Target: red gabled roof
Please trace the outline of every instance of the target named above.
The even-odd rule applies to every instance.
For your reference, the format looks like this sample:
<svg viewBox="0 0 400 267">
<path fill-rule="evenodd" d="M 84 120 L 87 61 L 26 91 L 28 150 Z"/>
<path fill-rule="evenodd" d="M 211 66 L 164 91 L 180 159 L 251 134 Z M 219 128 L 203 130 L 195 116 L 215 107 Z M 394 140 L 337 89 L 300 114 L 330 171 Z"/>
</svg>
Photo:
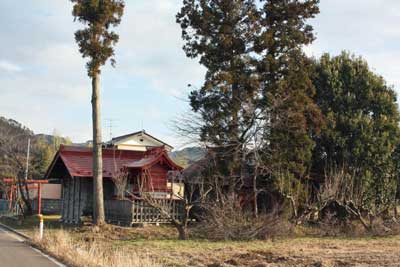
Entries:
<svg viewBox="0 0 400 267">
<path fill-rule="evenodd" d="M 125 167 L 135 169 L 144 169 L 149 167 L 159 162 L 166 162 L 172 169 L 177 170 L 182 170 L 183 168 L 171 160 L 165 150 L 158 150 L 155 149 L 149 153 L 145 155 L 145 157 L 139 160 L 132 161 L 132 162 L 125 165 Z"/>
<path fill-rule="evenodd" d="M 145 168 L 159 162 L 163 157 L 173 169 L 181 169 L 181 167 L 175 164 L 168 156 L 164 147 L 160 147 L 145 152 L 139 151 L 120 150 L 111 148 L 103 148 L 103 177 L 112 177 L 114 173 L 129 165 L 138 166 L 137 168 Z M 60 148 L 47 172 L 45 177 L 49 178 L 56 163 L 61 159 L 69 173 L 73 177 L 93 177 L 92 171 L 93 155 L 92 148 L 73 146 L 67 146 L 61 145 Z"/>
</svg>

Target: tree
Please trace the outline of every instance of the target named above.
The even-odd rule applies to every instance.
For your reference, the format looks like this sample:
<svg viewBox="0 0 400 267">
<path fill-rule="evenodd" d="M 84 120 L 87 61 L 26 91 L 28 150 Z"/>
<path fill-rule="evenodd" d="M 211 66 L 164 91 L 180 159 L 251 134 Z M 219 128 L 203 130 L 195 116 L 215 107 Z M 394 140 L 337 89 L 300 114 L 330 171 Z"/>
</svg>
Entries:
<svg viewBox="0 0 400 267">
<path fill-rule="evenodd" d="M 214 175 L 228 177 L 229 191 L 233 191 L 243 186 L 246 174 L 247 162 L 251 161 L 254 198 L 254 209 L 257 210 L 257 194 L 263 190 L 271 192 L 276 189 L 286 197 L 290 196 L 275 185 L 283 173 L 291 179 L 304 178 L 308 173 L 311 162 L 314 143 L 313 136 L 318 134 L 322 119 L 321 112 L 312 99 L 315 92 L 311 78 L 312 63 L 302 51 L 302 47 L 314 41 L 313 28 L 305 22 L 319 13 L 317 0 L 300 1 L 296 0 L 281 1 L 271 0 L 226 1 L 222 0 L 196 1 L 186 1 L 176 18 L 182 29 L 182 36 L 185 41 L 184 49 L 188 57 L 194 58 L 199 57 L 201 62 L 207 69 L 204 85 L 199 89 L 193 90 L 189 97 L 192 109 L 202 121 L 193 123 L 188 128 L 196 133 L 200 127 L 200 139 L 212 148 L 213 152 L 219 153 Z M 290 180 L 287 184 L 294 184 Z"/>
<path fill-rule="evenodd" d="M 397 176 L 397 184 L 395 200 L 394 205 L 394 215 L 397 220 L 398 216 L 398 212 L 397 207 L 399 203 L 400 197 L 400 143 L 396 148 L 393 154 L 395 176 Z"/>
<path fill-rule="evenodd" d="M 200 58 L 200 64 L 206 67 L 207 71 L 205 78 L 205 82 L 201 88 L 193 90 L 189 97 L 192 110 L 200 115 L 201 121 L 200 130 L 200 140 L 208 145 L 219 148 L 219 157 L 223 159 L 219 171 L 229 179 L 229 192 L 233 192 L 239 180 L 244 140 L 253 120 L 253 100 L 258 89 L 257 79 L 253 74 L 254 67 L 253 62 L 255 56 L 252 52 L 252 44 L 255 33 L 254 21 L 256 10 L 255 1 L 251 0 L 184 0 L 182 9 L 177 15 L 177 21 L 182 29 L 182 37 L 185 41 L 184 50 L 189 58 Z"/>
<path fill-rule="evenodd" d="M 15 178 L 15 183 L 18 187 L 20 199 L 17 199 L 17 203 L 20 207 L 23 215 L 31 215 L 33 212 L 27 183 L 24 182 L 25 178 L 41 177 L 39 176 L 43 174 L 43 169 L 46 162 L 42 157 L 35 157 L 42 152 L 41 142 L 35 136 L 32 131 L 13 120 L 0 117 L 0 177 L 4 177 Z M 31 156 L 27 159 L 28 139 L 30 142 L 30 146 Z M 27 169 L 26 161 L 28 160 L 29 169 Z"/>
<path fill-rule="evenodd" d="M 32 143 L 32 147 L 31 151 L 33 166 L 37 166 L 36 167 L 33 171 L 32 176 L 35 177 L 42 178 L 45 174 L 53 159 L 56 152 L 53 145 L 48 143 L 43 136 L 38 136 L 40 137 L 35 137 L 35 138 Z"/>
<path fill-rule="evenodd" d="M 114 147 L 113 150 L 113 158 L 114 170 L 112 174 L 111 179 L 115 186 L 117 193 L 117 199 L 120 200 L 124 200 L 128 183 L 129 177 L 129 172 L 124 168 L 120 166 L 118 166 L 116 159 L 116 152 Z M 121 160 L 121 153 L 119 153 L 119 160 Z"/>
<path fill-rule="evenodd" d="M 320 59 L 315 61 L 315 75 L 313 80 L 316 90 L 315 101 L 325 115 L 327 122 L 320 136 L 314 139 L 316 144 L 313 154 L 313 175 L 320 179 L 329 168 L 344 168 L 346 173 L 354 176 L 354 189 L 363 192 L 362 199 L 363 208 L 383 210 L 394 204 L 396 192 L 398 164 L 396 161 L 399 142 L 399 123 L 400 119 L 394 90 L 388 86 L 382 77 L 372 72 L 367 63 L 360 57 L 353 56 L 346 52 L 342 52 L 339 56 L 332 57 L 328 54 L 324 54 Z"/>
<path fill-rule="evenodd" d="M 181 171 L 169 171 L 167 174 L 167 179 L 171 184 L 171 190 L 168 197 L 163 199 L 156 197 L 156 192 L 153 186 L 153 179 L 150 171 L 146 171 L 135 178 L 135 182 L 138 186 L 139 194 L 140 195 L 138 199 L 153 209 L 159 214 L 161 218 L 168 219 L 171 223 L 178 231 L 180 240 L 186 240 L 188 237 L 188 225 L 191 218 L 190 217 L 191 210 L 196 207 L 200 207 L 206 199 L 212 188 L 208 186 L 208 188 L 202 181 L 198 184 L 194 184 L 185 182 Z M 131 195 L 134 199 L 138 197 Z"/>
<path fill-rule="evenodd" d="M 75 34 L 75 38 L 82 56 L 89 59 L 86 66 L 88 71 L 88 75 L 92 80 L 92 109 L 93 131 L 93 170 L 94 192 L 93 219 L 94 223 L 100 225 L 105 223 L 103 192 L 102 144 L 101 131 L 100 106 L 100 68 L 110 59 L 112 66 L 115 66 L 114 51 L 113 47 L 117 42 L 119 37 L 111 28 L 119 25 L 123 14 L 125 4 L 123 0 L 71 0 L 74 5 L 72 13 L 75 19 L 87 26 L 82 30 L 78 30 Z"/>
<path fill-rule="evenodd" d="M 310 44 L 314 40 L 313 27 L 305 22 L 319 13 L 318 0 L 309 0 L 305 1 L 291 0 L 285 1 L 269 0 L 260 2 L 264 3 L 259 12 L 260 32 L 256 40 L 254 49 L 261 57 L 258 63 L 257 72 L 259 72 L 262 85 L 262 96 L 261 105 L 265 115 L 267 129 L 265 139 L 269 140 L 267 147 L 267 159 L 273 173 L 287 172 L 296 177 L 303 177 L 306 173 L 311 160 L 313 145 L 312 135 L 317 134 L 322 118 L 319 110 L 313 101 L 312 97 L 315 92 L 310 76 L 310 62 L 302 51 L 302 47 Z"/>
<path fill-rule="evenodd" d="M 53 153 L 57 152 L 60 147 L 61 144 L 64 144 L 69 145 L 73 143 L 69 137 L 63 137 L 58 129 L 53 129 L 53 132 L 51 137 L 49 141 L 48 139 L 48 143 L 53 146 L 52 150 L 55 152 Z"/>
</svg>

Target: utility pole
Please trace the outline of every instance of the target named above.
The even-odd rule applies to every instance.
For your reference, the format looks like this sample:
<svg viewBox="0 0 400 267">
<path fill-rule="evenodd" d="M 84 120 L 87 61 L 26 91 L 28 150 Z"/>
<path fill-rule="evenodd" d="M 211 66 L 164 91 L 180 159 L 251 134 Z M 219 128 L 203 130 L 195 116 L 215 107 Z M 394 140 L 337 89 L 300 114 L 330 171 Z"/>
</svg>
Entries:
<svg viewBox="0 0 400 267">
<path fill-rule="evenodd" d="M 28 138 L 28 143 L 27 152 L 26 163 L 25 178 L 25 182 L 28 178 L 29 162 L 30 148 L 30 138 Z"/>
<path fill-rule="evenodd" d="M 27 182 L 29 169 L 29 165 L 30 147 L 30 138 L 28 138 L 27 152 L 26 159 L 26 166 L 24 178 L 26 184 Z M 19 201 L 20 195 L 20 194 L 24 194 L 22 192 L 22 184 L 17 182 L 19 190 L 17 188 L 16 197 L 17 201 Z M 21 213 L 20 209 L 18 204 L 16 207 L 16 213 L 19 214 Z"/>
</svg>

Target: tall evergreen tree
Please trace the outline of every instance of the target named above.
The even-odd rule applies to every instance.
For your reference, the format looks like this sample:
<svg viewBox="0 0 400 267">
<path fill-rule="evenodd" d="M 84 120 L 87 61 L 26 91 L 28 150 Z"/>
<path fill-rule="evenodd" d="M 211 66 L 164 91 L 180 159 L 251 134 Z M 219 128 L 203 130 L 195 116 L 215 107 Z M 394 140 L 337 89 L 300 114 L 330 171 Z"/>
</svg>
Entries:
<svg viewBox="0 0 400 267">
<path fill-rule="evenodd" d="M 226 161 L 224 173 L 232 176 L 240 174 L 240 165 L 248 136 L 250 132 L 258 131 L 262 133 L 265 146 L 261 153 L 262 165 L 272 172 L 279 172 L 283 169 L 297 176 L 304 176 L 310 164 L 314 144 L 312 136 L 318 133 L 321 117 L 320 111 L 313 101 L 314 88 L 310 78 L 311 63 L 302 52 L 302 47 L 311 43 L 314 39 L 312 27 L 306 23 L 307 19 L 312 18 L 319 12 L 317 0 L 300 1 L 296 0 L 237 0 L 233 1 L 221 0 L 198 1 L 194 0 L 185 0 L 182 10 L 177 16 L 177 20 L 181 25 L 183 38 L 186 42 L 184 49 L 188 57 L 200 57 L 200 62 L 208 69 L 203 87 L 190 93 L 190 104 L 194 111 L 201 114 L 203 125 L 201 129 L 201 139 L 217 147 L 223 147 L 226 154 L 233 156 Z"/>
<path fill-rule="evenodd" d="M 314 88 L 310 78 L 310 63 L 302 50 L 303 46 L 308 45 L 314 40 L 313 29 L 311 25 L 307 24 L 307 20 L 316 16 L 319 12 L 318 4 L 320 0 L 263 0 L 259 13 L 260 29 L 256 40 L 254 49 L 261 57 L 257 70 L 263 85 L 262 92 L 263 99 L 260 103 L 265 114 L 267 122 L 267 128 L 265 138 L 269 141 L 266 148 L 268 164 L 271 168 L 272 174 L 279 172 L 287 172 L 296 177 L 301 177 L 305 175 L 311 161 L 312 150 L 314 145 L 312 136 L 318 133 L 322 120 L 320 111 L 313 101 Z"/>
<path fill-rule="evenodd" d="M 92 80 L 92 108 L 93 130 L 93 170 L 94 192 L 93 219 L 95 224 L 104 224 L 105 220 L 104 212 L 103 187 L 102 147 L 100 106 L 100 69 L 109 59 L 114 67 L 115 62 L 113 46 L 117 43 L 119 37 L 112 29 L 120 24 L 125 5 L 123 0 L 71 0 L 74 5 L 72 14 L 76 20 L 87 26 L 83 30 L 78 30 L 75 34 L 75 38 L 83 57 L 89 58 L 87 65 L 88 75 Z"/>
<path fill-rule="evenodd" d="M 230 186 L 230 191 L 233 191 L 236 183 L 235 178 L 239 176 L 240 170 L 241 152 L 243 148 L 244 139 L 249 128 L 249 123 L 253 116 L 252 108 L 254 97 L 257 93 L 257 80 L 254 75 L 254 56 L 252 52 L 252 44 L 255 34 L 254 20 L 256 16 L 256 6 L 253 0 L 184 0 L 182 9 L 177 15 L 177 22 L 181 25 L 183 38 L 185 42 L 184 50 L 189 58 L 200 58 L 200 63 L 207 68 L 204 85 L 198 90 L 192 91 L 190 95 L 190 104 L 193 110 L 201 115 L 202 123 L 200 140 L 217 148 L 224 163 L 220 169 L 225 175 L 231 177 Z"/>
<path fill-rule="evenodd" d="M 354 177 L 355 188 L 363 192 L 363 201 L 374 206 L 384 206 L 393 202 L 395 195 L 397 179 L 396 171 L 398 163 L 394 162 L 397 157 L 396 149 L 399 144 L 399 123 L 400 119 L 396 99 L 396 95 L 392 88 L 386 84 L 382 77 L 373 73 L 366 62 L 361 58 L 354 57 L 343 51 L 341 55 L 333 57 L 327 54 L 323 55 L 316 63 L 315 76 L 313 80 L 316 90 L 315 100 L 325 116 L 327 122 L 320 137 L 316 138 L 316 147 L 314 151 L 314 161 L 313 172 L 320 177 L 324 177 L 324 172 L 331 167 L 338 167 L 343 168 Z"/>
</svg>

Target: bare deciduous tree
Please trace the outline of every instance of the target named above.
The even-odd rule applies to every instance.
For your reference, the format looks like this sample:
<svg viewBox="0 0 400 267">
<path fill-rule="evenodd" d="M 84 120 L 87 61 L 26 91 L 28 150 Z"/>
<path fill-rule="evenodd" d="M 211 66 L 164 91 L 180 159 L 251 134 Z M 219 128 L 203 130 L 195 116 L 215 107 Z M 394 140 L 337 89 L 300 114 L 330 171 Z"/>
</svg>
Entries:
<svg viewBox="0 0 400 267">
<path fill-rule="evenodd" d="M 115 147 L 113 151 L 113 156 L 114 170 L 111 179 L 113 182 L 116 188 L 117 192 L 117 199 L 121 200 L 125 199 L 125 192 L 126 190 L 129 177 L 129 172 L 124 167 L 118 166 L 115 153 Z M 121 153 L 119 153 L 119 156 L 121 156 Z"/>
<path fill-rule="evenodd" d="M 28 184 L 24 182 L 24 178 L 29 175 L 26 164 L 27 158 L 27 152 L 28 139 L 32 137 L 30 133 L 16 135 L 12 130 L 8 129 L 0 129 L 0 154 L 2 155 L 1 166 L 1 171 L 0 175 L 4 177 L 16 178 L 15 182 L 18 187 L 20 198 L 21 199 L 17 199 L 18 205 L 26 208 L 20 208 L 24 215 L 29 215 L 33 213 L 28 187 Z M 28 162 L 34 164 L 29 158 Z M 32 164 L 31 168 L 33 169 L 36 167 Z"/>
<path fill-rule="evenodd" d="M 125 194 L 127 186 L 128 179 L 129 177 L 129 173 L 126 171 L 122 169 L 115 172 L 113 174 L 111 178 L 116 188 L 117 194 L 117 199 L 120 200 L 124 200 L 125 198 Z"/>
<path fill-rule="evenodd" d="M 324 211 L 329 210 L 326 212 L 332 212 L 338 216 L 339 210 L 345 211 L 344 217 L 351 219 L 353 218 L 359 221 L 367 231 L 371 231 L 373 227 L 375 219 L 387 213 L 389 206 L 371 206 L 366 197 L 367 193 L 365 188 L 357 179 L 356 175 L 348 171 L 346 167 L 343 166 L 339 168 L 330 168 L 326 173 L 325 181 L 318 192 L 317 210 L 320 218 L 324 215 Z"/>
<path fill-rule="evenodd" d="M 200 187 L 198 184 L 186 184 L 184 188 L 184 194 L 181 192 L 175 192 L 174 187 L 173 189 L 174 184 L 179 184 L 181 190 L 183 190 L 182 186 L 185 184 L 182 175 L 180 171 L 168 172 L 167 180 L 169 180 L 171 184 L 171 189 L 168 198 L 162 201 L 157 197 L 153 185 L 153 180 L 150 172 L 146 172 L 136 180 L 139 182 L 139 191 L 141 199 L 147 204 L 155 209 L 160 213 L 162 217 L 167 218 L 176 228 L 179 234 L 179 239 L 184 240 L 188 239 L 188 224 L 190 220 L 190 213 L 193 208 L 197 206 L 201 206 L 205 199 L 212 189 L 211 187 L 205 187 L 203 183 Z M 173 206 L 177 204 L 181 206 L 181 213 L 178 217 Z"/>
</svg>

